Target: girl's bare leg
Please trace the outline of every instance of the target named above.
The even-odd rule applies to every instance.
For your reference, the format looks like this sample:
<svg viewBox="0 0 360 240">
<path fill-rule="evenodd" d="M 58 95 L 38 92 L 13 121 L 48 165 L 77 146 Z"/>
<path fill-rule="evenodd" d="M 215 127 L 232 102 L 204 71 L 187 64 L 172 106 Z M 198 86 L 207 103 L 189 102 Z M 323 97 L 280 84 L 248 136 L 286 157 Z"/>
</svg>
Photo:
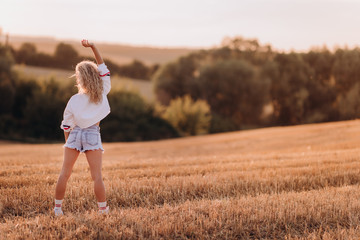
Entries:
<svg viewBox="0 0 360 240">
<path fill-rule="evenodd" d="M 72 170 L 75 163 L 78 157 L 80 152 L 74 149 L 72 149 L 65 147 L 64 150 L 64 159 L 62 169 L 59 177 L 57 183 L 55 193 L 55 199 L 61 200 L 64 198 L 67 182 L 71 175 Z"/>
<path fill-rule="evenodd" d="M 90 150 L 85 152 L 87 160 L 89 164 L 92 180 L 93 178 L 94 184 L 94 191 L 98 202 L 105 202 L 106 200 L 104 183 L 103 182 L 101 170 L 102 166 L 102 154 L 103 154 L 101 150 Z"/>
</svg>

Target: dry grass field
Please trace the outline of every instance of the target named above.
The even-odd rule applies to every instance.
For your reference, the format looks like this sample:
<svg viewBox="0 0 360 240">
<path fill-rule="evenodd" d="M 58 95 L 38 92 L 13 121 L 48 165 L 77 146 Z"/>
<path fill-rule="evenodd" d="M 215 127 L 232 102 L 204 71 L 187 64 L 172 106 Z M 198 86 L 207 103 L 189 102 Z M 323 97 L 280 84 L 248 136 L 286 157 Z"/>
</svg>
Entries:
<svg viewBox="0 0 360 240">
<path fill-rule="evenodd" d="M 0 239 L 195 239 L 360 239 L 360 120 L 343 122 L 272 128 L 150 142 L 126 143 L 104 143 L 105 151 L 103 158 L 103 173 L 111 214 L 100 217 L 96 212 L 97 208 L 88 167 L 84 155 L 80 155 L 71 176 L 63 206 L 65 216 L 57 218 L 52 215 L 54 188 L 62 162 L 62 144 L 31 145 L 2 142 L 0 148 Z"/>
</svg>

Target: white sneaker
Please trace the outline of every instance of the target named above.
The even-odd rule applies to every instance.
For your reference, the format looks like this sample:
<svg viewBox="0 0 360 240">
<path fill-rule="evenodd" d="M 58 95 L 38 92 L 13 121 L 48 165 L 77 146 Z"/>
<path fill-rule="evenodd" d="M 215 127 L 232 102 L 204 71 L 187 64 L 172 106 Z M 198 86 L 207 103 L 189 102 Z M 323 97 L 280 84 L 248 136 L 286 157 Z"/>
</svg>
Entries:
<svg viewBox="0 0 360 240">
<path fill-rule="evenodd" d="M 109 212 L 109 207 L 108 205 L 105 209 L 101 209 L 97 212 L 100 214 L 108 214 Z"/>
<path fill-rule="evenodd" d="M 54 208 L 54 212 L 55 216 L 63 216 L 64 215 L 62 209 L 61 208 L 59 209 Z"/>
</svg>

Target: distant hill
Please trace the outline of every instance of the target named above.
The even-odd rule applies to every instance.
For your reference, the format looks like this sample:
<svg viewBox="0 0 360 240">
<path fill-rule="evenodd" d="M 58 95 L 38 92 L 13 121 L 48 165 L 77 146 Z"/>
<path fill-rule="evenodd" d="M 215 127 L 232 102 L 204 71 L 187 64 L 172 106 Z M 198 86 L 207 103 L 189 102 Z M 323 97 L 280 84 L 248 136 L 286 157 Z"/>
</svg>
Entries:
<svg viewBox="0 0 360 240">
<path fill-rule="evenodd" d="M 164 63 L 174 60 L 181 56 L 186 55 L 191 52 L 199 50 L 194 48 L 163 48 L 149 47 L 125 45 L 120 44 L 96 43 L 104 57 L 109 59 L 119 64 L 125 64 L 137 59 L 147 64 Z M 25 42 L 35 43 L 37 51 L 50 54 L 54 53 L 55 48 L 59 42 L 70 44 L 80 53 L 78 54 L 85 56 L 90 55 L 89 51 L 80 45 L 80 41 L 72 40 L 62 40 L 51 37 L 34 37 L 10 35 L 9 42 L 16 50 Z M 5 37 L 0 35 L 0 42 L 5 43 Z"/>
</svg>

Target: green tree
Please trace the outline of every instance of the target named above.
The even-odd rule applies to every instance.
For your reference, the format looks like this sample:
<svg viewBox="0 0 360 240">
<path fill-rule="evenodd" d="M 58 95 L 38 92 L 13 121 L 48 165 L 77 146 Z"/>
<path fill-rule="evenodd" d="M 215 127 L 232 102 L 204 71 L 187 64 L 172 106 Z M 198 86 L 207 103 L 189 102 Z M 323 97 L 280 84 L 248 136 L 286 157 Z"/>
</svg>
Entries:
<svg viewBox="0 0 360 240">
<path fill-rule="evenodd" d="M 37 54 L 37 50 L 35 45 L 31 43 L 23 43 L 18 51 L 17 50 L 16 59 L 17 63 L 23 63 L 32 65 L 33 60 L 35 59 Z"/>
<path fill-rule="evenodd" d="M 3 114 L 11 113 L 14 102 L 15 89 L 11 82 L 7 81 L 1 81 L 0 84 L 0 115 Z"/>
<path fill-rule="evenodd" d="M 172 99 L 183 96 L 187 94 L 191 94 L 194 90 L 194 81 L 197 76 L 198 71 L 197 68 L 197 63 L 193 55 L 188 56 L 179 58 L 177 61 L 166 64 L 160 67 L 158 71 L 154 75 L 153 80 L 155 92 L 160 103 L 164 105 L 168 105 Z"/>
<path fill-rule="evenodd" d="M 335 85 L 340 94 L 344 94 L 352 88 L 356 83 L 360 81 L 360 49 L 347 50 L 349 49 L 338 49 L 335 53 L 334 59 L 334 63 L 333 72 L 335 80 Z"/>
<path fill-rule="evenodd" d="M 338 107 L 341 120 L 348 120 L 358 118 L 360 117 L 360 83 L 356 83 L 346 94 L 342 94 L 339 98 Z"/>
<path fill-rule="evenodd" d="M 0 44 L 0 81 L 4 81 L 9 80 L 10 82 L 11 76 L 11 68 L 14 64 L 15 62 L 12 54 L 10 49 Z"/>
<path fill-rule="evenodd" d="M 14 60 L 12 55 L 10 49 L 4 46 L 0 45 L 0 114 L 3 114 L 11 112 L 12 106 L 14 101 L 15 89 L 15 84 L 13 78 L 14 78 L 11 69 L 14 63 Z"/>
<path fill-rule="evenodd" d="M 270 62 L 265 65 L 262 70 L 262 75 L 271 78 L 271 87 L 270 91 L 276 124 L 285 125 L 300 124 L 304 122 L 305 114 L 305 106 L 308 100 L 309 94 L 308 86 L 313 72 L 309 65 L 304 62 L 300 54 L 292 53 L 288 54 L 278 54 L 275 58 L 273 62 Z"/>
<path fill-rule="evenodd" d="M 322 83 L 330 83 L 331 81 L 334 63 L 335 59 L 334 54 L 330 52 L 327 48 L 323 48 L 316 51 L 317 50 L 312 50 L 302 55 L 304 61 L 312 68 L 314 72 L 313 73 L 312 79 L 316 79 L 314 80 L 319 81 Z"/>
<path fill-rule="evenodd" d="M 223 129 L 233 129 L 232 125 L 248 127 L 257 125 L 264 120 L 261 117 L 265 102 L 269 101 L 269 89 L 270 81 L 268 77 L 260 78 L 259 70 L 265 62 L 272 60 L 275 54 L 272 51 L 270 46 L 263 46 L 259 44 L 257 40 L 248 40 L 238 37 L 231 39 L 232 38 L 224 39 L 222 47 L 208 50 L 201 50 L 180 58 L 177 61 L 169 63 L 160 67 L 158 71 L 153 75 L 154 88 L 158 101 L 164 105 L 168 105 L 172 99 L 189 94 L 194 99 L 205 99 L 210 105 L 214 121 L 212 125 L 215 131 L 219 131 L 222 124 L 218 120 L 223 119 L 230 126 Z"/>
<path fill-rule="evenodd" d="M 304 122 L 308 123 L 328 121 L 332 121 L 336 120 L 338 116 L 336 107 L 334 107 L 336 102 L 337 94 L 336 88 L 334 82 L 334 78 L 332 74 L 334 62 L 334 54 L 324 47 L 323 49 L 309 51 L 309 52 L 302 55 L 303 59 L 311 69 L 312 73 L 306 87 L 308 91 L 309 95 L 307 100 L 304 106 Z"/>
<path fill-rule="evenodd" d="M 60 43 L 59 43 L 56 48 L 54 55 L 54 57 L 59 68 L 74 69 L 74 68 L 79 61 L 79 56 L 77 52 L 70 44 Z"/>
<path fill-rule="evenodd" d="M 200 92 L 200 97 L 208 102 L 211 107 L 211 111 L 223 117 L 231 119 L 237 126 L 246 125 L 253 125 L 258 123 L 263 110 L 264 104 L 268 101 L 269 81 L 266 79 L 260 79 L 257 75 L 255 68 L 253 66 L 242 60 L 225 60 L 205 67 L 201 69 L 199 77 L 196 81 Z"/>
<path fill-rule="evenodd" d="M 245 60 L 250 63 L 254 65 L 262 65 L 266 62 L 270 60 L 275 56 L 270 45 L 261 45 L 257 39 L 246 39 L 239 37 L 229 38 L 227 37 L 223 39 L 222 43 L 222 47 L 221 49 L 224 54 L 227 49 L 231 51 L 226 54 L 231 56 L 230 58 Z M 215 50 L 215 52 L 217 51 L 219 50 Z"/>
<path fill-rule="evenodd" d="M 210 110 L 210 106 L 203 100 L 193 101 L 189 95 L 185 95 L 184 97 L 179 97 L 171 101 L 169 106 L 166 109 L 162 115 L 162 117 L 172 124 L 179 132 L 182 136 L 186 136 L 195 135 L 205 134 L 209 132 L 211 117 Z"/>
<path fill-rule="evenodd" d="M 133 78 L 140 79 L 148 79 L 150 69 L 144 64 L 140 61 L 139 60 L 135 60 L 131 63 L 120 67 L 120 73 L 121 75 Z"/>
</svg>

